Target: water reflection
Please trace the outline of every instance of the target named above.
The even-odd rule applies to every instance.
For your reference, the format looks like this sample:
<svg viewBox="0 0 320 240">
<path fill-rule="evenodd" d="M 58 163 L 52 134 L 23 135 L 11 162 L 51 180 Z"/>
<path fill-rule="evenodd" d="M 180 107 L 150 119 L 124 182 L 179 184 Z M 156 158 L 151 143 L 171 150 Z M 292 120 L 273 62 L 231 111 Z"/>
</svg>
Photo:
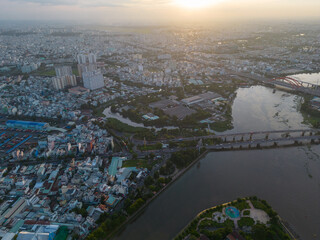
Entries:
<svg viewBox="0 0 320 240">
<path fill-rule="evenodd" d="M 291 77 L 304 82 L 313 84 L 318 85 L 320 84 L 320 73 L 314 73 L 308 74 L 309 73 L 305 74 L 300 74 L 289 76 L 290 77 Z"/>
<path fill-rule="evenodd" d="M 301 235 L 302 239 L 319 239 L 320 233 L 319 223 L 320 215 L 320 146 L 291 148 L 269 150 L 260 150 L 210 153 L 157 198 L 136 221 L 129 225 L 116 239 L 125 240 L 151 239 L 156 240 L 162 240 L 171 239 L 198 213 L 204 209 L 241 197 L 255 195 L 268 201 L 282 217 L 292 225 L 295 231 Z M 234 129 L 228 132 L 246 132 L 266 130 L 300 129 L 309 128 L 309 126 L 303 123 L 303 118 L 298 110 L 301 104 L 302 98 L 298 96 L 279 91 L 273 93 L 273 89 L 260 86 L 255 86 L 250 88 L 239 89 L 233 104 L 232 110 Z"/>
<path fill-rule="evenodd" d="M 280 91 L 273 92 L 273 89 L 260 86 L 254 86 L 250 88 L 241 88 L 237 90 L 237 96 L 233 103 L 232 112 L 234 129 L 227 132 L 240 132 L 263 131 L 274 130 L 297 129 L 306 129 L 311 127 L 302 123 L 304 120 L 302 114 L 298 111 L 304 98 L 299 96 Z"/>
</svg>

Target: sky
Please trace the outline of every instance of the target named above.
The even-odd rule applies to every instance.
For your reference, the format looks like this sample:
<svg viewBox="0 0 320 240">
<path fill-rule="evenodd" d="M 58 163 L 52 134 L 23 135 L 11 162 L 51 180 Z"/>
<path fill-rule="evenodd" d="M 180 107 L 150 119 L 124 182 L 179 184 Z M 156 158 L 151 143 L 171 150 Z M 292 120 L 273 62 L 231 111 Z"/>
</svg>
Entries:
<svg viewBox="0 0 320 240">
<path fill-rule="evenodd" d="M 139 23 L 148 24 L 178 22 L 212 22 L 216 21 L 261 20 L 287 20 L 320 19 L 320 0 L 0 0 L 0 20 L 25 20 L 74 21 L 88 23 L 115 24 L 121 23 L 134 24 Z"/>
</svg>

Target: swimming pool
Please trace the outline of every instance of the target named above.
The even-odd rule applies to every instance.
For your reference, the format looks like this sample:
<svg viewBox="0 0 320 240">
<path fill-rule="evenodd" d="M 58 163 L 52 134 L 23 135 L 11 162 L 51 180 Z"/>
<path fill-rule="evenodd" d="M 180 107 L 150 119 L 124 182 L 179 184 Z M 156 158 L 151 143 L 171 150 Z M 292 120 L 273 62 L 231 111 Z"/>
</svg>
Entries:
<svg viewBox="0 0 320 240">
<path fill-rule="evenodd" d="M 226 207 L 225 212 L 227 216 L 233 219 L 238 218 L 240 217 L 240 213 L 238 209 L 234 207 Z"/>
</svg>

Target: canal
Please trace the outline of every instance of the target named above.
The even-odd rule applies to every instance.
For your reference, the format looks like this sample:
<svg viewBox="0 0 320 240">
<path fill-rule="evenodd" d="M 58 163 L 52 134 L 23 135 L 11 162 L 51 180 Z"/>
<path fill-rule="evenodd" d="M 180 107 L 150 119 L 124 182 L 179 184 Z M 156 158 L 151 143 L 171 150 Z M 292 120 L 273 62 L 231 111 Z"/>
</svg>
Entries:
<svg viewBox="0 0 320 240">
<path fill-rule="evenodd" d="M 197 213 L 206 208 L 242 197 L 255 195 L 268 201 L 273 207 L 293 228 L 303 239 L 320 239 L 319 221 L 320 217 L 320 145 L 312 147 L 299 147 L 283 149 L 224 152 L 210 153 L 195 165 L 146 208 L 142 215 L 129 225 L 115 239 L 123 240 L 148 239 L 158 240 L 172 239 Z M 303 99 L 299 96 L 260 86 L 238 89 L 233 105 L 233 121 L 234 129 L 228 132 L 240 132 L 264 130 L 300 129 L 309 128 L 299 111 L 300 106 Z"/>
</svg>

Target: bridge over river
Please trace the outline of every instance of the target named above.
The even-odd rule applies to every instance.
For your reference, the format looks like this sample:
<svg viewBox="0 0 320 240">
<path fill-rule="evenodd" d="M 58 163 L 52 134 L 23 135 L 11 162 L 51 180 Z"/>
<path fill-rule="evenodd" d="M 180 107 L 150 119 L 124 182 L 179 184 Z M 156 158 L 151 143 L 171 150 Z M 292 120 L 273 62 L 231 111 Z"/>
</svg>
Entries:
<svg viewBox="0 0 320 240">
<path fill-rule="evenodd" d="M 292 135 L 296 135 L 295 137 L 299 136 L 303 136 L 310 135 L 308 136 L 316 135 L 320 135 L 320 129 L 290 129 L 288 130 L 282 130 L 264 131 L 252 132 L 234 133 L 224 134 L 212 135 L 202 136 L 186 137 L 170 139 L 162 139 L 155 141 L 147 141 L 135 139 L 132 139 L 133 143 L 142 145 L 144 144 L 149 145 L 159 143 L 159 142 L 164 143 L 174 142 L 193 141 L 208 139 L 220 139 L 226 141 L 235 141 L 242 140 L 240 141 L 250 140 L 257 139 L 255 140 L 264 139 L 268 139 L 274 135 L 275 137 L 282 136 L 286 136 L 287 140 Z"/>
<path fill-rule="evenodd" d="M 265 84 L 274 86 L 282 88 L 289 90 L 302 92 L 308 94 L 309 94 L 320 97 L 320 86 L 318 85 L 302 81 L 301 80 L 290 77 L 282 77 L 270 79 L 265 77 L 250 74 L 242 73 L 238 73 L 234 72 L 229 74 L 234 75 L 253 80 L 258 81 Z"/>
<path fill-rule="evenodd" d="M 198 137 L 190 138 L 183 138 L 189 140 L 199 140 L 198 144 L 196 147 L 199 148 L 204 147 L 208 150 L 215 151 L 226 151 L 240 149 L 244 149 L 248 150 L 260 148 L 274 148 L 290 146 L 298 145 L 315 144 L 320 144 L 320 131 L 314 129 L 304 130 L 270 131 L 266 131 L 247 133 L 241 133 L 218 135 L 214 135 Z M 152 153 L 156 155 L 169 155 L 177 151 L 195 148 L 195 145 L 188 147 L 179 147 L 167 148 L 156 150 L 141 151 L 137 150 L 139 157 L 143 157 Z M 211 138 L 220 139 L 220 143 L 204 144 L 200 139 L 208 139 Z M 270 134 L 278 134 L 278 136 L 269 137 Z M 247 135 L 248 138 L 244 138 L 243 135 Z M 261 136 L 257 137 L 258 133 Z M 148 142 L 151 143 L 156 143 L 154 142 Z M 229 137 L 231 139 L 226 139 Z M 295 134 L 295 136 L 291 135 Z"/>
</svg>

